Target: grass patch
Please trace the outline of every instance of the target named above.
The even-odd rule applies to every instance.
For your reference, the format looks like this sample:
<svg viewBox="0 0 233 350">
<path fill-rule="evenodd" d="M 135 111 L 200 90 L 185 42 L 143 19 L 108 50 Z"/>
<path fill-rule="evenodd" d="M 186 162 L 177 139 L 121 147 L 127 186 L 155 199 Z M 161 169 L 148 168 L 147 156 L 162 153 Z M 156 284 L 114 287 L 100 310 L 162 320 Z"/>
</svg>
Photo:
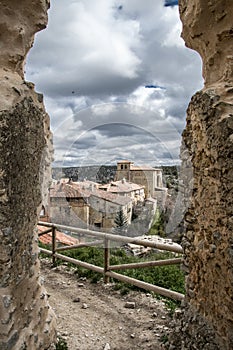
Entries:
<svg viewBox="0 0 233 350">
<path fill-rule="evenodd" d="M 159 266 L 135 269 L 119 270 L 116 272 L 152 284 L 184 294 L 185 293 L 184 280 L 184 273 L 180 270 L 179 265 L 170 265 L 165 266 Z M 111 253 L 110 264 L 112 265 L 133 263 L 146 261 L 159 260 L 174 258 L 174 254 L 169 252 L 161 253 L 152 252 L 145 258 L 135 257 L 126 253 L 125 249 L 116 248 L 112 248 Z M 70 250 L 63 252 L 64 255 L 102 267 L 104 266 L 104 253 L 102 248 L 94 247 L 84 247 L 81 248 Z M 71 263 L 66 262 L 67 266 L 71 266 L 76 269 L 74 270 L 78 277 L 85 277 L 95 284 L 104 276 L 99 273 L 75 265 Z M 115 284 L 115 289 L 121 291 L 119 292 L 123 295 L 127 294 L 130 290 L 138 290 L 145 291 L 133 285 L 116 280 L 114 280 Z M 165 298 L 165 302 L 167 306 L 172 313 L 180 302 Z M 64 263 L 62 260 L 57 259 L 57 265 Z M 155 293 L 151 292 L 154 296 Z"/>
</svg>

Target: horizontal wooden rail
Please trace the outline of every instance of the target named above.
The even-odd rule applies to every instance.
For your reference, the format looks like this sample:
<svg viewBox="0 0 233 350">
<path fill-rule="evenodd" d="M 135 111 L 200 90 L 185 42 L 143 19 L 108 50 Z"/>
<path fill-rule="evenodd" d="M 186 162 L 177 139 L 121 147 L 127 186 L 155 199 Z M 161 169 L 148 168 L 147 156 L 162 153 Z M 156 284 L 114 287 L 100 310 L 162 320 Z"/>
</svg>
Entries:
<svg viewBox="0 0 233 350">
<path fill-rule="evenodd" d="M 60 247 L 56 248 L 56 251 L 61 251 L 70 250 L 83 247 L 88 247 L 104 244 L 104 241 L 103 240 L 99 240 L 97 241 L 82 243 L 76 245 Z"/>
<path fill-rule="evenodd" d="M 152 291 L 159 294 L 179 301 L 183 300 L 184 296 L 183 294 L 173 291 L 157 286 L 138 280 L 124 275 L 119 274 L 114 272 L 109 271 L 105 273 L 108 276 L 126 283 L 132 284 L 140 288 L 147 290 Z"/>
<path fill-rule="evenodd" d="M 183 259 L 181 258 L 178 258 L 174 259 L 169 259 L 153 261 L 150 261 L 138 263 L 134 263 L 118 265 L 111 265 L 109 266 L 109 270 L 110 270 L 129 269 L 147 267 L 162 266 L 169 265 L 173 265 L 182 263 Z"/>
<path fill-rule="evenodd" d="M 47 249 L 43 248 L 41 248 L 40 246 L 39 251 L 48 255 L 51 255 L 51 257 L 53 253 L 51 253 L 53 252 Z"/>
<path fill-rule="evenodd" d="M 50 223 L 44 222 L 39 222 L 40 227 L 41 226 L 49 227 L 50 229 L 43 232 L 42 234 L 52 231 L 52 251 L 42 248 L 39 249 L 42 252 L 52 256 L 53 263 L 54 265 L 57 258 L 88 269 L 103 274 L 105 283 L 108 283 L 110 277 L 126 283 L 129 283 L 143 289 L 151 291 L 176 300 L 181 300 L 185 297 L 183 294 L 157 286 L 114 272 L 112 270 L 128 269 L 146 267 L 169 265 L 179 264 L 182 263 L 183 259 L 179 257 L 179 258 L 143 262 L 117 265 L 110 265 L 110 241 L 114 241 L 122 243 L 130 243 L 147 247 L 155 248 L 161 250 L 169 251 L 182 254 L 183 252 L 182 247 L 177 244 L 161 243 L 123 236 L 115 235 L 110 233 L 93 231 L 89 230 Z M 104 245 L 104 268 L 57 253 L 59 251 L 69 250 L 83 247 L 100 245 L 100 244 Z M 56 229 L 79 233 L 89 236 L 103 238 L 100 240 L 85 243 L 85 242 L 70 246 L 56 247 Z"/>
<path fill-rule="evenodd" d="M 184 296 L 183 294 L 166 289 L 158 286 L 154 285 L 123 275 L 110 271 L 106 271 L 105 275 L 113 278 L 117 280 L 137 286 L 139 288 L 154 292 L 169 298 L 180 301 L 183 300 Z M 55 254 L 55 257 L 73 264 L 79 266 L 104 274 L 104 270 L 105 269 L 76 259 L 65 256 L 61 254 Z M 52 252 L 43 248 L 40 248 L 40 251 L 50 255 L 52 255 Z"/>
<path fill-rule="evenodd" d="M 42 232 L 38 233 L 38 236 L 43 236 L 45 234 L 52 232 L 52 228 L 50 228 Z"/>
<path fill-rule="evenodd" d="M 55 254 L 55 257 L 63 260 L 74 264 L 88 269 L 91 270 L 98 272 L 103 274 L 104 272 L 104 268 L 99 267 L 92 264 L 81 261 L 80 260 L 65 256 L 61 254 Z"/>
<path fill-rule="evenodd" d="M 161 250 L 169 251 L 177 253 L 183 253 L 183 250 L 181 246 L 177 244 L 167 243 L 169 244 L 160 243 L 139 239 L 133 237 L 123 236 L 107 233 L 103 232 L 99 232 L 85 229 L 67 226 L 56 224 L 51 223 L 39 222 L 39 225 L 42 226 L 49 227 L 53 227 L 60 230 L 64 230 L 72 232 L 83 233 L 88 236 L 93 236 L 118 242 L 123 243 L 129 243 L 133 244 L 140 245 L 147 247 L 155 248 Z"/>
<path fill-rule="evenodd" d="M 104 269 L 100 267 L 84 262 L 77 259 L 72 258 L 61 254 L 57 254 L 56 252 L 55 257 L 60 259 L 71 263 L 75 265 L 79 266 L 95 271 L 103 274 L 104 273 Z M 52 256 L 53 255 L 52 251 L 43 248 L 39 248 L 40 252 L 47 254 Z"/>
</svg>

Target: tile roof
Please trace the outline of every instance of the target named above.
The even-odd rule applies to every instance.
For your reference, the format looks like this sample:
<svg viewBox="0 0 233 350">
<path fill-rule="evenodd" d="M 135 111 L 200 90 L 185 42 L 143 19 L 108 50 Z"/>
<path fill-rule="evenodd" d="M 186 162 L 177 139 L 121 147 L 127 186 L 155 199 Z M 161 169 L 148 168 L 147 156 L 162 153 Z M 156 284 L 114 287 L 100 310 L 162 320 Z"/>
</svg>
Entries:
<svg viewBox="0 0 233 350">
<path fill-rule="evenodd" d="M 93 191 L 91 195 L 105 200 L 116 204 L 122 205 L 126 205 L 133 201 L 131 199 L 131 198 L 127 196 L 126 197 L 122 196 L 110 192 L 102 191 L 104 190 L 99 190 L 97 191 Z"/>
<path fill-rule="evenodd" d="M 83 188 L 88 188 L 86 189 L 90 188 L 88 189 L 95 187 L 95 188 L 99 188 L 100 184 L 90 180 L 84 179 L 83 181 L 79 181 L 71 182 L 71 184 L 74 184 Z"/>
<path fill-rule="evenodd" d="M 79 244 L 79 240 L 56 230 L 56 238 L 57 242 L 63 245 L 67 245 L 69 246 L 77 244 Z M 43 235 L 40 235 L 38 238 L 41 243 L 51 245 L 52 243 L 52 232 L 50 232 Z M 37 233 L 39 234 L 47 230 L 47 228 L 43 226 L 37 225 Z"/>
<path fill-rule="evenodd" d="M 107 189 L 107 191 L 114 193 L 126 193 L 138 190 L 144 189 L 145 187 L 145 186 L 129 182 L 123 179 L 124 180 L 115 181 L 111 182 L 111 183 L 106 185 L 100 186 L 100 189 Z"/>
<path fill-rule="evenodd" d="M 138 170 L 145 171 L 153 171 L 160 170 L 161 172 L 161 169 L 157 168 L 155 168 L 147 166 L 132 166 L 131 165 L 130 170 L 134 171 Z"/>
<path fill-rule="evenodd" d="M 53 198 L 89 198 L 93 196 L 100 198 L 104 200 L 112 202 L 116 204 L 122 205 L 126 205 L 131 202 L 131 199 L 128 197 L 119 196 L 119 195 L 108 192 L 108 193 L 93 186 L 85 187 L 82 182 L 73 182 L 69 181 L 68 183 L 60 183 L 50 189 L 50 197 Z"/>
<path fill-rule="evenodd" d="M 78 186 L 74 183 L 70 182 L 66 183 L 61 182 L 63 183 L 59 183 L 52 188 L 50 190 L 50 197 L 53 198 L 53 197 L 58 198 L 86 198 L 90 196 L 90 192 Z"/>
</svg>

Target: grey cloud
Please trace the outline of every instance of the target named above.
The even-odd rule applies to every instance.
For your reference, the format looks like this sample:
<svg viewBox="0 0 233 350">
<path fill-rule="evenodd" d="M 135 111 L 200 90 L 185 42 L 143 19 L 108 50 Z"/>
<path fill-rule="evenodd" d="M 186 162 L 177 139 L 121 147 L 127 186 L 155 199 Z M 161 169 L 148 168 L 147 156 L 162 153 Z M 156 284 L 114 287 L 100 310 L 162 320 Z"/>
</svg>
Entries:
<svg viewBox="0 0 233 350">
<path fill-rule="evenodd" d="M 56 162 L 76 165 L 80 162 L 105 162 L 106 157 L 110 161 L 126 157 L 138 162 L 142 161 L 153 163 L 153 159 L 163 162 L 178 161 L 180 135 L 185 122 L 185 113 L 190 97 L 202 84 L 200 61 L 198 55 L 184 47 L 176 32 L 179 24 L 177 7 L 164 7 L 164 0 L 147 0 L 146 4 L 140 0 L 124 0 L 117 2 L 113 0 L 99 0 L 95 2 L 88 0 L 74 0 L 70 2 L 63 0 L 52 1 L 48 30 L 38 33 L 34 47 L 30 54 L 26 65 L 27 79 L 36 83 L 36 89 L 44 93 L 54 133 L 55 156 Z M 147 85 L 155 85 L 164 87 L 164 89 L 142 89 Z"/>
<path fill-rule="evenodd" d="M 142 129 L 129 124 L 112 123 L 110 124 L 106 124 L 96 127 L 95 129 L 99 131 L 101 135 L 103 135 L 109 137 L 119 137 L 135 135 L 138 137 L 142 136 L 145 134 L 145 130 Z"/>
<path fill-rule="evenodd" d="M 126 1 L 123 7 L 128 10 L 127 15 L 116 21 L 133 27 L 130 20 L 135 10 L 138 14 L 136 22 L 140 25 L 140 33 L 136 29 L 134 34 L 138 36 L 137 43 L 125 40 L 132 55 L 131 60 L 132 70 L 135 64 L 134 56 L 141 60 L 136 69 L 136 75 L 130 77 L 126 74 L 130 63 L 118 65 L 120 56 L 110 56 L 108 61 L 102 53 L 102 60 L 98 57 L 99 53 L 93 54 L 93 62 L 88 60 L 92 53 L 89 47 L 83 43 L 79 43 L 80 35 L 71 30 L 71 26 L 78 25 L 78 29 L 85 35 L 85 29 L 78 23 L 74 23 L 75 15 L 70 13 L 69 6 L 65 5 L 63 1 L 59 0 L 52 11 L 48 30 L 39 34 L 34 48 L 31 52 L 29 58 L 28 73 L 29 79 L 35 81 L 39 90 L 53 97 L 60 96 L 70 96 L 73 92 L 77 95 L 101 96 L 115 94 L 129 94 L 139 85 L 149 83 L 152 77 L 157 79 L 159 83 L 166 86 L 168 81 L 184 81 L 192 59 L 193 63 L 190 68 L 195 70 L 194 54 L 186 52 L 183 47 L 165 47 L 162 42 L 166 36 L 168 28 L 160 19 L 156 25 L 155 17 L 167 10 L 162 7 L 162 1 L 158 1 L 158 6 L 153 1 L 149 1 L 146 6 L 141 2 L 132 2 Z M 77 5 L 77 19 L 82 16 L 78 14 L 83 1 L 76 1 Z M 114 29 L 110 28 L 110 23 L 105 23 L 106 31 L 109 25 L 109 31 L 114 33 Z M 106 42 L 106 57 L 111 49 Z M 154 21 L 148 28 L 148 18 Z M 60 22 L 63 13 L 63 20 L 62 29 Z M 67 14 L 64 10 L 64 6 L 68 7 Z M 118 40 L 118 37 L 113 36 L 112 40 Z M 115 20 L 110 17 L 111 21 Z"/>
<path fill-rule="evenodd" d="M 117 159 L 127 158 L 130 153 L 130 159 L 137 161 L 140 159 L 144 164 L 148 162 L 151 164 L 155 159 L 159 159 L 161 163 L 163 158 L 166 156 L 167 161 L 172 159 L 178 163 L 178 156 L 177 147 L 173 148 L 175 146 L 168 144 L 172 141 L 174 144 L 174 134 L 171 135 L 164 130 L 154 134 L 142 129 L 129 126 L 125 128 L 124 124 L 110 124 L 102 126 L 104 128 L 99 127 L 88 131 L 83 136 L 79 137 L 75 140 L 70 139 L 70 143 L 67 148 L 62 158 L 63 164 L 67 164 L 67 158 L 69 162 L 72 156 L 73 160 L 88 161 L 94 164 L 98 164 L 102 158 L 106 157 L 110 162 L 110 158 Z M 177 145 L 179 142 L 178 137 L 176 139 Z M 82 153 L 84 149 L 86 153 Z M 106 137 L 99 137 L 103 135 Z"/>
</svg>

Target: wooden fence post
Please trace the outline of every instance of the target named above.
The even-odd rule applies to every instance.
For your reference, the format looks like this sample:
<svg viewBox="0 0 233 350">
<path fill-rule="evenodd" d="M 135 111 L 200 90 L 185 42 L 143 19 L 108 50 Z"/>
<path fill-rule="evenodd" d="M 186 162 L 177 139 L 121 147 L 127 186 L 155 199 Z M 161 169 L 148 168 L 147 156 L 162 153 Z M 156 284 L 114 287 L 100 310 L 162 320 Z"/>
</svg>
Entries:
<svg viewBox="0 0 233 350">
<path fill-rule="evenodd" d="M 106 275 L 106 271 L 107 272 L 109 271 L 110 261 L 110 246 L 109 241 L 106 237 L 105 239 L 104 250 L 104 282 L 105 284 L 109 283 L 110 279 L 110 277 Z"/>
<path fill-rule="evenodd" d="M 54 268 L 56 265 L 56 255 L 55 257 L 56 251 L 56 229 L 53 225 L 52 230 L 52 264 Z"/>
</svg>

